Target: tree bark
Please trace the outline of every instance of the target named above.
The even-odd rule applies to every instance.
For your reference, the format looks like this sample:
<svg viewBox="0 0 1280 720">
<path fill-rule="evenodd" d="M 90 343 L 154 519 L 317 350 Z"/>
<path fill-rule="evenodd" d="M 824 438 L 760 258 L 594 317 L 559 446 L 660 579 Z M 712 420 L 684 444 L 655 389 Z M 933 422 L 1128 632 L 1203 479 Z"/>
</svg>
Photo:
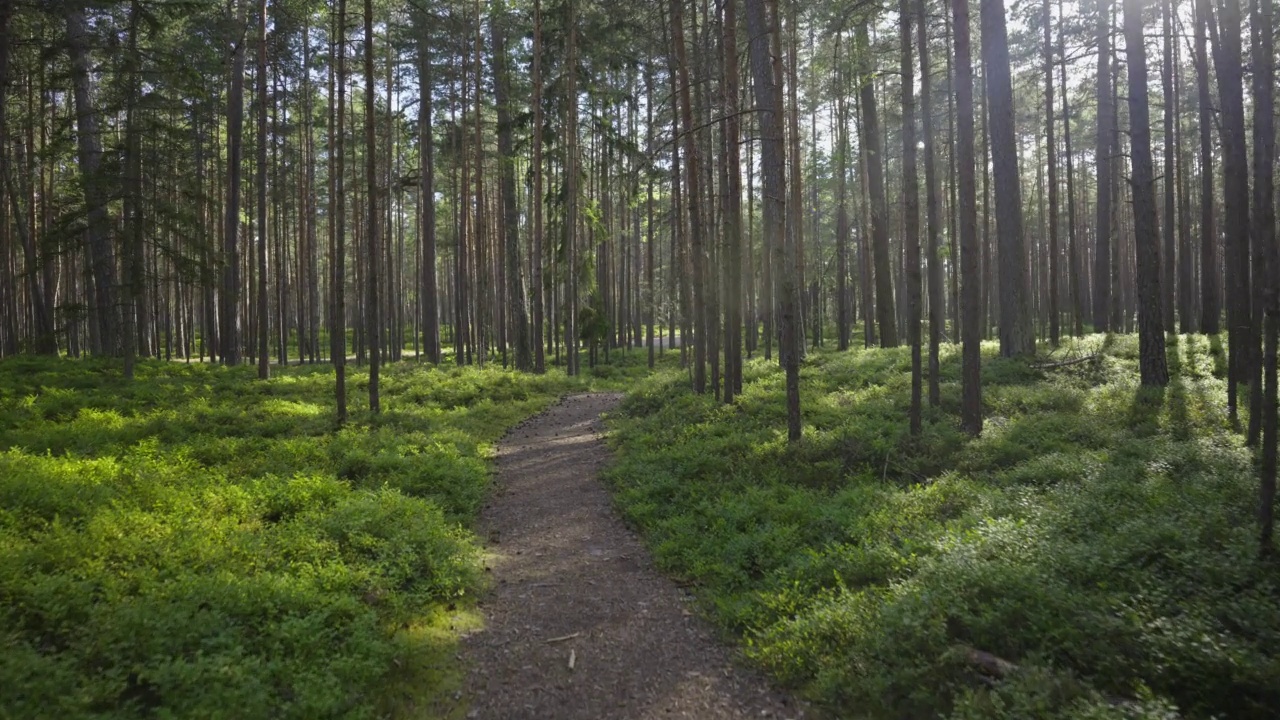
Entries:
<svg viewBox="0 0 1280 720">
<path fill-rule="evenodd" d="M 952 0 L 955 61 L 955 87 L 958 137 L 956 147 L 961 275 L 962 403 L 962 423 L 965 431 L 974 436 L 981 434 L 983 420 L 982 413 L 980 308 L 981 288 L 978 239 L 977 234 L 972 59 L 970 47 L 970 26 L 968 0 Z"/>
<path fill-rule="evenodd" d="M 335 25 L 336 79 L 337 98 L 336 113 L 336 128 L 333 152 L 333 172 L 335 176 L 335 256 L 333 266 L 334 315 L 333 320 L 334 332 L 333 362 L 336 375 L 336 397 L 337 421 L 340 426 L 347 421 L 346 374 L 346 304 L 345 237 L 346 233 L 345 198 L 345 168 L 346 88 L 347 79 L 346 68 L 346 0 L 338 0 L 338 13 Z"/>
<path fill-rule="evenodd" d="M 1229 365 L 1228 388 L 1228 413 L 1231 420 L 1237 421 L 1239 384 L 1249 382 L 1253 375 L 1257 350 L 1257 340 L 1252 327 L 1250 264 L 1248 159 L 1245 134 L 1242 68 L 1242 22 L 1239 0 L 1221 0 L 1219 4 L 1219 31 L 1215 37 L 1213 57 L 1218 83 L 1221 118 L 1221 137 L 1223 162 L 1224 256 L 1227 275 L 1231 280 L 1227 287 L 1228 351 Z"/>
<path fill-rule="evenodd" d="M 943 263 L 939 253 L 941 225 L 940 188 L 937 174 L 933 119 L 931 68 L 927 28 L 928 15 L 925 0 L 917 0 L 917 31 L 921 71 L 921 107 L 926 195 L 926 241 L 925 254 L 927 261 L 929 337 L 929 385 L 928 392 L 930 407 L 940 406 L 940 344 L 945 321 Z"/>
<path fill-rule="evenodd" d="M 866 167 L 871 210 L 872 251 L 874 272 L 876 315 L 881 348 L 899 346 L 896 322 L 896 313 L 890 261 L 888 215 L 884 176 L 881 134 L 874 88 L 873 74 L 870 67 L 864 66 L 860 75 L 860 105 L 863 116 L 862 131 L 863 152 L 866 157 Z M 867 22 L 857 25 L 856 33 L 859 56 L 868 64 L 871 58 Z"/>
<path fill-rule="evenodd" d="M 915 116 L 914 80 L 912 49 L 912 14 L 910 0 L 899 0 L 900 25 L 902 114 L 903 170 L 903 237 L 907 294 L 907 333 L 911 351 L 912 368 L 911 381 L 911 402 L 909 412 L 909 427 L 912 435 L 920 435 L 922 428 L 922 380 L 921 315 L 922 287 L 919 233 L 919 200 Z"/>
<path fill-rule="evenodd" d="M 500 178 L 500 191 L 502 207 L 508 308 L 510 315 L 516 370 L 527 371 L 534 369 L 529 333 L 529 323 L 519 245 L 519 215 L 516 197 L 515 168 L 516 157 L 513 149 L 512 134 L 510 73 L 504 24 L 499 2 L 495 4 L 489 21 L 492 39 Z"/>
<path fill-rule="evenodd" d="M 726 117 L 724 129 L 726 152 L 724 162 L 726 169 L 725 204 L 724 213 L 726 294 L 725 313 L 726 331 L 725 359 L 726 371 L 724 401 L 732 404 L 736 393 L 742 390 L 742 285 L 743 269 L 741 215 L 741 177 L 740 142 L 742 134 L 739 113 L 739 59 L 737 43 L 737 0 L 724 0 L 723 9 L 724 86 L 723 91 Z"/>
<path fill-rule="evenodd" d="M 1213 113 L 1207 45 L 1208 27 L 1212 19 L 1209 0 L 1195 0 L 1195 64 L 1197 79 L 1200 152 L 1200 201 L 1201 221 L 1200 225 L 1201 261 L 1200 273 L 1201 305 L 1200 332 L 1214 336 L 1220 332 L 1221 307 L 1220 302 L 1221 289 L 1219 283 L 1220 272 L 1217 255 L 1217 238 L 1214 209 L 1214 157 L 1212 139 Z"/>
<path fill-rule="evenodd" d="M 1251 419 L 1256 416 L 1261 441 L 1259 514 L 1260 528 L 1260 553 L 1265 556 L 1273 551 L 1274 518 L 1277 478 L 1277 414 L 1280 409 L 1277 392 L 1277 353 L 1280 328 L 1280 252 L 1275 232 L 1274 177 L 1275 141 L 1274 128 L 1274 68 L 1271 62 L 1254 62 L 1254 169 L 1255 173 L 1253 233 L 1259 306 L 1265 326 L 1263 342 L 1262 375 L 1255 378 Z M 1255 0 L 1253 18 L 1255 38 L 1253 53 L 1254 58 L 1273 58 L 1275 51 L 1273 5 L 1269 0 Z"/>
<path fill-rule="evenodd" d="M 1023 225 L 1021 183 L 1019 174 L 1008 44 L 1004 8 L 1002 0 L 981 0 L 983 65 L 987 92 L 991 151 L 997 220 L 999 260 L 999 331 L 1001 354 L 1007 357 L 1035 354 L 1035 338 L 1030 305 L 1030 288 L 1027 267 L 1027 251 Z"/>
<path fill-rule="evenodd" d="M 1146 49 L 1143 35 L 1142 0 L 1124 0 L 1123 7 L 1129 86 L 1129 108 L 1132 167 L 1132 190 L 1137 268 L 1138 315 L 1141 383 L 1145 386 L 1166 386 L 1169 380 L 1165 351 L 1164 321 L 1162 307 L 1159 223 L 1155 197 L 1153 161 L 1151 148 Z"/>
<path fill-rule="evenodd" d="M 794 262 L 789 262 L 785 227 L 786 205 L 785 158 L 782 101 L 775 65 L 778 59 L 769 46 L 778 31 L 775 6 L 772 19 L 765 0 L 747 0 L 745 7 L 754 92 L 756 96 L 762 148 L 762 175 L 764 199 L 764 232 L 773 257 L 773 265 L 780 278 L 779 293 L 781 336 L 780 358 L 786 377 L 788 416 L 788 437 L 791 442 L 799 441 L 801 433 L 798 365 L 795 324 Z"/>
<path fill-rule="evenodd" d="M 429 25 L 425 12 L 415 12 L 414 17 L 417 23 L 417 45 L 419 76 L 419 205 L 418 209 L 421 226 L 422 264 L 419 290 L 423 348 L 429 362 L 438 366 L 441 361 L 439 296 L 437 270 L 434 140 L 433 129 L 433 90 Z"/>
<path fill-rule="evenodd" d="M 1058 347 L 1060 340 L 1059 283 L 1060 268 L 1059 231 L 1060 222 L 1057 165 L 1057 148 L 1055 140 L 1054 67 L 1050 0 L 1043 0 L 1044 65 L 1045 83 L 1045 117 L 1047 160 L 1046 164 L 1048 204 L 1048 298 L 1049 331 L 1051 346 Z"/>
<path fill-rule="evenodd" d="M 86 207 L 88 256 L 93 284 L 93 301 L 90 311 L 97 327 L 97 342 L 92 349 L 96 354 L 115 354 L 121 350 L 119 335 L 119 309 L 116 304 L 116 282 L 115 261 L 108 233 L 111 223 L 108 213 L 106 188 L 101 173 L 102 150 L 98 115 L 93 103 L 94 90 L 88 48 L 86 20 L 83 9 L 75 4 L 67 4 L 65 14 L 77 128 L 79 172 Z M 243 63 L 243 41 L 236 47 L 242 77 Z"/>
<path fill-rule="evenodd" d="M 701 191 L 700 160 L 696 144 L 683 27 L 683 0 L 670 0 L 672 36 L 679 87 L 678 101 L 680 105 L 685 161 L 685 173 L 688 198 L 686 204 L 691 226 L 690 250 L 692 273 L 691 294 L 694 361 L 693 374 L 693 390 L 700 395 L 706 391 L 707 339 L 705 329 L 705 296 L 707 285 L 705 274 L 703 210 L 701 206 Z"/>
<path fill-rule="evenodd" d="M 1271 0 L 1254 0 L 1251 4 L 1251 19 L 1253 71 L 1252 75 L 1253 121 L 1253 171 L 1254 175 L 1251 231 L 1253 294 L 1248 300 L 1251 304 L 1251 336 L 1246 340 L 1255 358 L 1248 378 L 1250 382 L 1250 417 L 1246 441 L 1255 447 L 1261 438 L 1264 409 L 1263 365 L 1259 345 L 1266 303 L 1267 286 L 1274 282 L 1273 274 L 1279 269 L 1268 265 L 1270 249 L 1275 239 L 1274 180 L 1275 139 L 1274 104 L 1274 62 L 1259 62 L 1256 58 L 1274 58 L 1274 46 Z"/>
<path fill-rule="evenodd" d="M 1173 87 L 1173 59 L 1172 0 L 1161 0 L 1163 40 L 1162 66 L 1163 118 L 1163 177 L 1162 181 L 1164 216 L 1162 227 L 1163 237 L 1161 296 L 1164 332 L 1171 334 L 1175 332 L 1176 310 L 1175 302 L 1176 282 L 1176 214 L 1175 187 L 1177 172 L 1175 161 L 1175 150 L 1177 143 L 1175 132 L 1175 118 L 1176 98 Z"/>
<path fill-rule="evenodd" d="M 1097 179 L 1097 192 L 1094 255 L 1093 298 L 1093 321 L 1095 331 L 1102 332 L 1111 329 L 1112 295 L 1111 239 L 1112 195 L 1112 161 L 1115 112 L 1111 83 L 1110 57 L 1111 53 L 1111 0 L 1097 0 L 1097 32 L 1098 54 L 1097 87 L 1097 129 L 1095 159 L 1095 171 Z"/>
<path fill-rule="evenodd" d="M 259 7 L 259 26 L 257 56 L 257 101 L 258 105 L 257 128 L 257 177 L 258 205 L 257 209 L 258 255 L 257 329 L 258 333 L 258 378 L 267 380 L 270 375 L 268 347 L 269 329 L 269 306 L 267 288 L 268 258 L 267 245 L 269 235 L 267 223 L 267 109 L 268 105 L 267 90 L 267 69 L 266 50 L 268 17 L 267 12 L 267 0 L 261 0 Z"/>
</svg>

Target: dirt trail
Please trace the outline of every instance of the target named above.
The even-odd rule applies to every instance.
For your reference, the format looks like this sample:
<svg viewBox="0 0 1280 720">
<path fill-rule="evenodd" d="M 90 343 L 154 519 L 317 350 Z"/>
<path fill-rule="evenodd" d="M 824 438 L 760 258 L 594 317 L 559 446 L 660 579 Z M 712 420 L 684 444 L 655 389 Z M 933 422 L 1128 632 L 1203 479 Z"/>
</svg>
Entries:
<svg viewBox="0 0 1280 720">
<path fill-rule="evenodd" d="M 619 520 L 597 475 L 610 456 L 601 438 L 600 414 L 614 408 L 622 396 L 610 394 L 574 395 L 511 431 L 499 448 L 496 494 L 481 516 L 480 529 L 492 552 L 493 589 L 481 604 L 487 627 L 464 640 L 471 710 L 466 717 L 482 720 L 604 718 L 631 720 L 694 718 L 701 720 L 802 717 L 804 713 L 760 677 L 733 664 L 730 651 L 714 639 L 706 623 L 692 614 L 689 597 L 655 569 L 640 540 Z"/>
</svg>

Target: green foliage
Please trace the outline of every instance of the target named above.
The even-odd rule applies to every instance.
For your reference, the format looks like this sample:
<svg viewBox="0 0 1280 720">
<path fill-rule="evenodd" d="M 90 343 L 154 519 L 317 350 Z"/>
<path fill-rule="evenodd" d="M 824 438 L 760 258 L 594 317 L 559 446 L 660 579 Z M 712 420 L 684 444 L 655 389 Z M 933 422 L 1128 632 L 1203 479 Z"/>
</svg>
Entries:
<svg viewBox="0 0 1280 720">
<path fill-rule="evenodd" d="M 958 431 L 959 357 L 944 348 L 941 410 L 927 409 L 923 436 L 908 436 L 909 356 L 905 349 L 811 354 L 802 370 L 803 438 L 787 444 L 782 375 L 761 360 L 748 365 L 740 404 L 729 408 L 687 393 L 683 376 L 662 373 L 636 387 L 616 422 L 620 461 L 609 473 L 623 513 L 645 531 L 661 565 L 694 583 L 711 616 L 742 639 L 751 658 L 839 716 L 879 718 L 1270 718 L 1280 704 L 1280 596 L 1275 569 L 1256 561 L 1253 512 L 1256 490 L 1249 456 L 1222 416 L 1224 387 L 1208 341 L 1186 336 L 1174 347 L 1178 373 L 1164 394 L 1139 390 L 1135 341 L 1092 337 L 1077 352 L 1102 352 L 1099 362 L 1041 371 L 1024 361 L 984 358 L 986 430 L 972 440 Z M 973 647 L 1018 664 L 1010 678 L 992 683 L 965 658 Z"/>
<path fill-rule="evenodd" d="M 259 383 L 250 368 L 154 363 L 139 365 L 137 383 L 126 383 L 110 362 L 13 358 L 0 367 L 0 717 L 121 718 L 142 716 L 256 718 L 381 717 L 440 693 L 442 683 L 460 682 L 452 666 L 453 627 L 465 620 L 467 598 L 480 580 L 478 547 L 466 528 L 486 493 L 490 447 L 508 427 L 539 410 L 572 385 L 561 375 L 524 376 L 493 369 L 433 369 L 404 364 L 384 368 L 382 416 L 356 413 L 346 427 L 335 430 L 331 375 L 327 368 L 291 368 Z M 351 376 L 353 402 L 368 382 L 358 369 Z"/>
</svg>

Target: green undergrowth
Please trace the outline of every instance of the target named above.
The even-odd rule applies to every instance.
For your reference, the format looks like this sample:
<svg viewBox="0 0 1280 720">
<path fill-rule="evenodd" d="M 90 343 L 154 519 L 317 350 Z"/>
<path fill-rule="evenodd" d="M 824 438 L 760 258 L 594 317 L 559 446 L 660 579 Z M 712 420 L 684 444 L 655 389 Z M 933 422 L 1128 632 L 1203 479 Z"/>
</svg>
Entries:
<svg viewBox="0 0 1280 720">
<path fill-rule="evenodd" d="M 144 716 L 195 718 L 303 718 L 440 717 L 439 697 L 461 682 L 455 651 L 457 631 L 473 623 L 469 601 L 482 577 L 478 545 L 467 528 L 485 499 L 490 448 L 506 429 L 543 408 L 563 392 L 595 386 L 620 387 L 646 371 L 635 351 L 575 382 L 557 371 L 541 377 L 489 369 L 430 369 L 412 362 L 385 367 L 382 382 L 383 413 L 375 418 L 364 411 L 368 375 L 354 367 L 349 381 L 351 422 L 335 428 L 332 372 L 327 366 L 275 369 L 271 381 L 257 381 L 254 369 L 156 362 L 139 365 L 136 382 L 124 382 L 117 363 L 20 358 L 0 362 L 0 718 L 128 718 Z"/>
<path fill-rule="evenodd" d="M 906 349 L 811 353 L 801 371 L 804 435 L 794 446 L 786 443 L 783 375 L 759 359 L 747 364 L 741 401 L 729 407 L 689 393 L 679 373 L 661 373 L 636 387 L 613 422 L 620 459 L 608 474 L 621 509 L 645 533 L 661 566 L 693 583 L 710 616 L 743 642 L 747 656 L 836 716 L 858 718 L 1274 718 L 1280 701 L 1280 572 L 1256 560 L 1255 481 L 1248 452 L 1226 423 L 1222 350 L 1203 336 L 1183 336 L 1170 347 L 1174 379 L 1165 392 L 1138 388 L 1136 336 L 1091 336 L 1058 355 L 1099 353 L 1098 361 L 1046 370 L 984 352 L 984 433 L 971 439 L 959 430 L 959 366 L 955 348 L 943 349 L 941 408 L 926 409 L 923 435 L 909 436 L 910 355 Z M 983 675 L 967 657 L 975 649 L 1018 665 L 1003 680 Z"/>
</svg>

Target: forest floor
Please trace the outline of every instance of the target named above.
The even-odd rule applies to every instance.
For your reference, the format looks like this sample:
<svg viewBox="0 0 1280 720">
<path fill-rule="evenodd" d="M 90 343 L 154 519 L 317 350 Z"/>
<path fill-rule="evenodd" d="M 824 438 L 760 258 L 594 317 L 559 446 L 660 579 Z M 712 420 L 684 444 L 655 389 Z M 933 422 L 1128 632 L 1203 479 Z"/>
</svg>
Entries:
<svg viewBox="0 0 1280 720">
<path fill-rule="evenodd" d="M 1276 719 L 1280 696 L 1280 587 L 1274 561 L 1257 559 L 1257 481 L 1251 451 L 1226 415 L 1226 356 L 1218 337 L 1169 336 L 1170 386 L 1158 390 L 1139 386 L 1137 336 L 1091 335 L 1043 352 L 1037 360 L 1000 358 L 995 343 L 985 344 L 982 369 L 985 429 L 975 438 L 960 429 L 960 356 L 955 345 L 942 348 L 939 407 L 925 407 L 923 433 L 912 437 L 906 421 L 911 392 L 910 349 L 810 350 L 801 368 L 802 438 L 787 442 L 784 377 L 777 365 L 759 358 L 745 362 L 743 387 L 732 405 L 690 392 L 686 371 L 664 368 L 632 384 L 608 424 L 615 457 L 603 474 L 615 506 L 644 539 L 658 567 L 695 597 L 694 606 L 726 635 L 736 636 L 748 661 L 809 704 L 808 712 L 842 718 L 984 720 Z"/>
<path fill-rule="evenodd" d="M 554 407 L 514 428 L 498 447 L 496 488 L 480 517 L 479 536 L 487 539 L 493 584 L 481 607 L 486 627 L 464 639 L 464 654 L 470 667 L 470 718 L 695 718 L 704 719 L 801 717 L 805 714 L 758 675 L 734 665 L 731 652 L 716 639 L 709 625 L 690 610 L 692 598 L 673 581 L 658 572 L 639 538 L 619 519 L 597 474 L 611 456 L 601 437 L 601 415 L 615 408 L 622 395 L 594 393 L 568 396 Z"/>
</svg>

